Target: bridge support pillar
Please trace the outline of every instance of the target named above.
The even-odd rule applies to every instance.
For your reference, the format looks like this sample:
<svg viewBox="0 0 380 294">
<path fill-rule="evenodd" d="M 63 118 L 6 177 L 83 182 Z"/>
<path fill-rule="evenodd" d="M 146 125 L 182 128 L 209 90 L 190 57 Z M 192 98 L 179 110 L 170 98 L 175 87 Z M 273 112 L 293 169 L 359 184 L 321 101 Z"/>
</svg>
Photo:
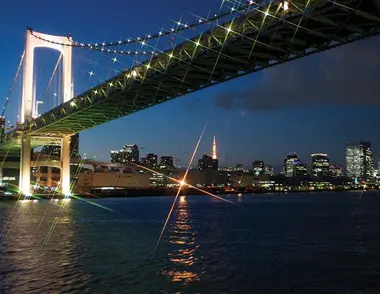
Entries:
<svg viewBox="0 0 380 294">
<path fill-rule="evenodd" d="M 20 162 L 19 191 L 22 195 L 26 196 L 30 196 L 31 192 L 30 186 L 31 172 L 31 136 L 27 134 L 23 134 L 21 138 L 21 149 Z"/>
<path fill-rule="evenodd" d="M 62 138 L 61 145 L 61 184 L 62 192 L 65 196 L 69 196 L 70 194 L 70 140 L 70 136 L 65 136 Z"/>
<path fill-rule="evenodd" d="M 52 167 L 48 166 L 50 167 L 47 167 L 47 185 L 48 187 L 52 187 Z"/>
</svg>

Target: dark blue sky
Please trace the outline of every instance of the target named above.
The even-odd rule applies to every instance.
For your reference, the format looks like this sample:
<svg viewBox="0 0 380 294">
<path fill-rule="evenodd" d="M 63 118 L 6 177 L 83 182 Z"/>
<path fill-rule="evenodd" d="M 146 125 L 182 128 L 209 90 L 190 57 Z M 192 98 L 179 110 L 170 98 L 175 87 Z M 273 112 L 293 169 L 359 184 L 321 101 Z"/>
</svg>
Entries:
<svg viewBox="0 0 380 294">
<path fill-rule="evenodd" d="M 377 51 L 380 44 L 378 37 L 368 40 L 274 68 L 186 96 L 87 131 L 81 134 L 81 152 L 104 159 L 109 159 L 109 150 L 121 148 L 124 144 L 135 143 L 144 148 L 141 153 L 153 152 L 163 155 L 173 155 L 182 164 L 186 163 L 207 118 L 209 123 L 198 154 L 211 152 L 212 135 L 216 135 L 220 160 L 223 164 L 250 163 L 254 160 L 260 160 L 278 166 L 289 152 L 297 152 L 303 161 L 310 163 L 310 153 L 323 152 L 330 154 L 332 162 L 344 164 L 344 145 L 346 141 L 364 138 L 371 141 L 376 155 L 380 150 L 380 139 L 377 128 L 380 124 L 379 107 L 380 84 L 378 80 L 380 65 Z M 218 12 L 221 0 L 209 0 L 175 1 L 171 0 L 149 1 L 118 1 L 70 0 L 61 2 L 65 5 L 59 8 L 59 1 L 42 0 L 32 1 L 23 0 L 2 2 L 0 22 L 1 37 L 0 48 L 1 69 L 0 74 L 0 103 L 5 99 L 23 49 L 25 27 L 29 26 L 38 31 L 56 34 L 65 34 L 70 32 L 75 40 L 91 41 L 114 40 L 159 31 L 161 26 L 170 27 L 174 19 L 194 20 L 190 13 L 206 17 L 209 12 Z"/>
</svg>

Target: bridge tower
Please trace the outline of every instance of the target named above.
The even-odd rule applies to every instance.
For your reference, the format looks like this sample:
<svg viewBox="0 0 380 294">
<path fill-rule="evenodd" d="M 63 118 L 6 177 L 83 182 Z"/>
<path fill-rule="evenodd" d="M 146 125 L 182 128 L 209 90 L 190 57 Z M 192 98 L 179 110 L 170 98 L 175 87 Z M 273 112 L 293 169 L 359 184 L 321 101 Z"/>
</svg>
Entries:
<svg viewBox="0 0 380 294">
<path fill-rule="evenodd" d="M 35 32 L 28 27 L 26 31 L 23 82 L 22 104 L 21 111 L 21 125 L 26 127 L 29 121 L 37 116 L 35 96 L 34 65 L 34 50 L 39 47 L 48 48 L 59 51 L 62 55 L 62 104 L 73 98 L 72 51 L 72 38 L 69 36 L 56 36 Z M 31 147 L 32 138 L 25 129 L 21 139 L 21 146 L 20 175 L 19 190 L 21 194 L 30 195 L 31 161 Z M 70 136 L 61 136 L 61 186 L 63 195 L 69 195 L 70 191 Z"/>
</svg>

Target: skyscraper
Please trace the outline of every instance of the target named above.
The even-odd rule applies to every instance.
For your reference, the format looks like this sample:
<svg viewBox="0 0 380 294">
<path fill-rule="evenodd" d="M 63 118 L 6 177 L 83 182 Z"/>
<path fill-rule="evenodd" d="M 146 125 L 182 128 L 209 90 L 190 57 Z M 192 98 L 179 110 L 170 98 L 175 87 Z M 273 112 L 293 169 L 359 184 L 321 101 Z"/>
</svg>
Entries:
<svg viewBox="0 0 380 294">
<path fill-rule="evenodd" d="M 139 150 L 137 145 L 135 144 L 133 145 L 125 145 L 123 151 L 122 162 L 129 162 L 138 163 L 140 158 L 139 157 Z"/>
<path fill-rule="evenodd" d="M 329 159 L 327 154 L 317 153 L 319 154 L 312 154 L 312 175 L 315 177 L 326 177 L 331 175 Z"/>
<path fill-rule="evenodd" d="M 300 160 L 296 154 L 290 154 L 284 159 L 283 170 L 285 177 L 292 177 L 296 176 L 296 165 L 301 164 Z"/>
<path fill-rule="evenodd" d="M 331 165 L 330 168 L 330 172 L 331 176 L 335 178 L 340 177 L 344 174 L 343 173 L 342 167 L 341 167 L 337 165 Z"/>
<path fill-rule="evenodd" d="M 350 142 L 346 143 L 346 164 L 347 176 L 363 180 L 368 180 L 372 178 L 373 174 L 373 161 L 371 147 L 371 143 L 362 140 L 358 142 Z"/>
<path fill-rule="evenodd" d="M 137 145 L 125 145 L 125 146 L 122 150 L 116 151 L 111 151 L 110 158 L 111 156 L 111 162 L 114 163 L 125 163 L 129 162 L 138 163 L 139 161 L 139 150 Z"/>
</svg>

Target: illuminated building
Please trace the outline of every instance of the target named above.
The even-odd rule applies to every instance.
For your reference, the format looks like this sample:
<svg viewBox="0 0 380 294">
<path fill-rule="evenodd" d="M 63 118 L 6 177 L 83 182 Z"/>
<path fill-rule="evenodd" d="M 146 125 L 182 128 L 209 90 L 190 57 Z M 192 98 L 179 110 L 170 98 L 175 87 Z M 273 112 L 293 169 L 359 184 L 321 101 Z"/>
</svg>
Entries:
<svg viewBox="0 0 380 294">
<path fill-rule="evenodd" d="M 330 175 L 335 178 L 343 176 L 343 172 L 342 167 L 341 167 L 337 165 L 331 165 L 330 168 Z"/>
<path fill-rule="evenodd" d="M 79 157 L 79 133 L 78 133 L 70 137 L 70 156 L 73 157 Z M 60 156 L 61 152 L 61 147 L 59 146 L 54 146 L 46 145 L 42 147 L 41 154 L 44 154 L 54 156 Z"/>
<path fill-rule="evenodd" d="M 368 180 L 372 178 L 373 172 L 373 161 L 371 147 L 371 143 L 362 140 L 358 142 L 352 142 L 346 143 L 346 153 L 345 151 L 346 159 L 346 168 L 348 177 L 353 178 L 364 180 Z"/>
<path fill-rule="evenodd" d="M 198 160 L 198 164 L 197 168 L 200 170 L 211 169 L 218 169 L 218 159 L 213 159 L 211 156 L 205 155 L 204 154 L 202 158 Z"/>
<path fill-rule="evenodd" d="M 217 152 L 216 143 L 216 139 L 214 135 L 213 140 L 212 154 L 212 158 L 213 160 L 217 160 Z"/>
<path fill-rule="evenodd" d="M 150 153 L 148 154 L 147 155 L 145 159 L 145 166 L 153 168 L 157 167 L 158 162 L 158 158 L 157 154 Z"/>
<path fill-rule="evenodd" d="M 111 163 L 121 163 L 121 156 L 122 150 L 118 151 L 114 150 L 110 152 L 110 157 Z"/>
<path fill-rule="evenodd" d="M 283 168 L 283 172 L 285 177 L 292 177 L 296 176 L 296 166 L 300 164 L 301 164 L 300 160 L 296 154 L 289 154 L 284 160 Z"/>
<path fill-rule="evenodd" d="M 172 169 L 174 168 L 174 164 L 173 157 L 171 156 L 161 156 L 160 159 L 160 169 Z"/>
<path fill-rule="evenodd" d="M 135 144 L 133 145 L 125 145 L 123 152 L 122 162 L 131 162 L 138 163 L 140 158 L 139 157 L 139 150 L 137 145 Z"/>
<path fill-rule="evenodd" d="M 220 171 L 231 172 L 240 172 L 238 173 L 242 172 L 246 173 L 250 172 L 244 167 L 245 166 L 241 164 L 237 164 L 236 166 L 225 167 L 219 168 Z"/>
<path fill-rule="evenodd" d="M 308 174 L 308 168 L 306 164 L 303 164 L 299 162 L 295 164 L 295 175 L 298 177 L 306 177 Z"/>
<path fill-rule="evenodd" d="M 265 174 L 265 166 L 263 161 L 256 161 L 254 162 L 253 163 L 252 167 L 253 175 L 256 176 L 260 176 Z"/>
<path fill-rule="evenodd" d="M 107 187 L 114 188 L 146 188 L 150 187 L 150 176 L 145 174 L 127 174 L 123 173 L 103 172 L 92 172 L 88 171 L 83 173 L 78 174 L 78 179 L 76 185 L 80 190 L 84 191 L 88 191 L 89 189 L 96 188 L 101 189 Z"/>
<path fill-rule="evenodd" d="M 216 145 L 216 142 L 215 135 L 213 139 L 212 152 L 212 156 L 205 155 L 204 154 L 202 158 L 198 160 L 198 164 L 197 168 L 200 170 L 211 169 L 218 169 L 217 149 Z"/>
<path fill-rule="evenodd" d="M 111 151 L 110 158 L 112 163 L 124 163 L 131 162 L 138 163 L 139 161 L 139 150 L 137 145 L 124 145 L 126 146 L 122 149 L 118 151 Z"/>
<path fill-rule="evenodd" d="M 265 169 L 264 174 L 267 175 L 271 176 L 275 176 L 275 172 L 273 167 L 270 165 L 265 165 Z"/>
<path fill-rule="evenodd" d="M 321 154 L 312 154 L 312 175 L 315 177 L 327 177 L 331 175 L 330 170 L 330 166 L 329 159 L 327 154 L 323 154 L 319 153 Z"/>
</svg>

